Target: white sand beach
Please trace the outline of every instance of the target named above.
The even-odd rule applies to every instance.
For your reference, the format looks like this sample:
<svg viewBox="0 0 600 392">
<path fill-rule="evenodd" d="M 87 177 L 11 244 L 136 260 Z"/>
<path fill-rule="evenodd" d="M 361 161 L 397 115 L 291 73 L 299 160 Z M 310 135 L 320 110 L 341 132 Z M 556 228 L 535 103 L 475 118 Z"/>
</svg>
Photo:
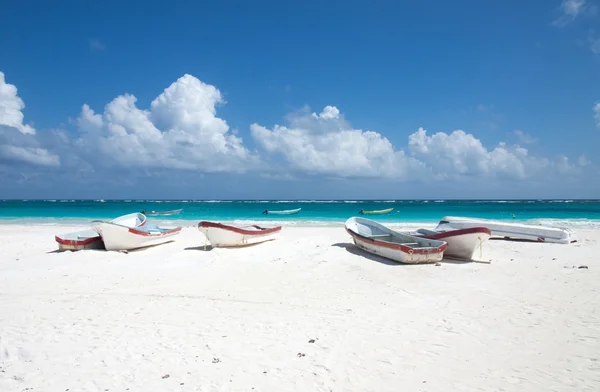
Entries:
<svg viewBox="0 0 600 392">
<path fill-rule="evenodd" d="M 0 391 L 374 391 L 579 391 L 600 391 L 600 230 L 577 230 L 579 242 L 571 245 L 498 241 L 486 242 L 482 258 L 491 264 L 443 262 L 439 265 L 401 265 L 371 256 L 354 247 L 348 234 L 340 227 L 285 227 L 276 241 L 241 249 L 203 249 L 204 237 L 195 227 L 186 227 L 174 242 L 126 254 L 102 251 L 55 252 L 54 235 L 74 230 L 70 227 L 0 225 Z"/>
</svg>

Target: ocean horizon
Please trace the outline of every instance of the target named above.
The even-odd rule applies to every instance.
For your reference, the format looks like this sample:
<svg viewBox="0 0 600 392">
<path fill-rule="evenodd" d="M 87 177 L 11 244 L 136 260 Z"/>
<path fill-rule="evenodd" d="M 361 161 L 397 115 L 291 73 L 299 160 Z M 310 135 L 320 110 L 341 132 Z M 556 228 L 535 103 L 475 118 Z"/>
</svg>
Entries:
<svg viewBox="0 0 600 392">
<path fill-rule="evenodd" d="M 301 224 L 338 224 L 353 216 L 358 216 L 360 210 L 381 210 L 393 208 L 390 213 L 379 215 L 364 215 L 368 218 L 389 223 L 435 223 L 445 216 L 460 216 L 550 224 L 559 224 L 565 226 L 600 227 L 600 199 L 510 199 L 496 200 L 490 199 L 468 200 L 458 199 L 334 200 L 303 199 L 299 200 L 191 200 L 113 199 L 0 199 L 0 223 L 68 224 L 97 219 L 111 219 L 128 213 L 146 211 L 166 211 L 182 209 L 180 213 L 169 216 L 149 216 L 149 219 L 186 223 L 190 221 L 210 220 L 239 223 L 254 222 L 276 223 L 288 225 Z M 291 215 L 265 215 L 262 211 L 288 210 L 302 208 L 299 213 Z"/>
</svg>

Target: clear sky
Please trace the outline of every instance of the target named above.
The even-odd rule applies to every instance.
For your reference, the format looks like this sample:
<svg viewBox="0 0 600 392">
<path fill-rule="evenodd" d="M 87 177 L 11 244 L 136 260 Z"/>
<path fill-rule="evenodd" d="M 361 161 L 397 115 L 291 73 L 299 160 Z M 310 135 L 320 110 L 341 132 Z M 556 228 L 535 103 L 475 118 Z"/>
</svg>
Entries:
<svg viewBox="0 0 600 392">
<path fill-rule="evenodd" d="M 9 0 L 2 3 L 0 30 L 0 198 L 161 198 L 180 199 L 327 198 L 600 198 L 600 163 L 597 152 L 600 140 L 600 0 L 541 0 L 299 1 L 66 1 L 54 2 Z"/>
</svg>

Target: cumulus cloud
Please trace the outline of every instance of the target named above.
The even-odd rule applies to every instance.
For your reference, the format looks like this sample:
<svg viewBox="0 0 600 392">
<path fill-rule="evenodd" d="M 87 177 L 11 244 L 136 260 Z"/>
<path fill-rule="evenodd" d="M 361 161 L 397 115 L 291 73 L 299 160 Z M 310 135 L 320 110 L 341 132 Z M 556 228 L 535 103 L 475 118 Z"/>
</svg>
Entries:
<svg viewBox="0 0 600 392">
<path fill-rule="evenodd" d="M 36 130 L 31 126 L 23 122 L 24 118 L 22 111 L 25 107 L 23 100 L 18 95 L 18 91 L 15 85 L 6 83 L 4 72 L 0 72 L 0 161 L 7 162 L 14 162 L 45 166 L 60 166 L 60 161 L 59 157 L 40 147 L 39 143 L 36 137 Z"/>
<path fill-rule="evenodd" d="M 324 174 L 345 177 L 368 177 L 407 178 L 416 170 L 422 169 L 422 165 L 414 159 L 406 156 L 402 150 L 396 150 L 388 139 L 376 132 L 353 129 L 335 106 L 326 106 L 320 114 L 305 111 L 288 116 L 289 126 L 275 125 L 272 130 L 255 123 L 250 126 L 252 136 L 257 144 L 269 154 L 281 155 L 294 169 L 314 174 Z"/>
<path fill-rule="evenodd" d="M 575 171 L 577 169 L 564 157 L 559 157 L 553 161 L 546 158 L 539 158 L 530 155 L 528 150 L 518 145 L 510 146 L 501 141 L 493 150 L 488 150 L 476 137 L 461 130 L 456 130 L 449 134 L 441 132 L 430 135 L 421 127 L 417 132 L 409 136 L 409 145 L 412 156 L 420 160 L 435 173 L 444 178 L 454 178 L 462 176 L 473 176 L 524 179 L 546 171 L 551 167 L 560 168 L 561 172 Z"/>
<path fill-rule="evenodd" d="M 310 113 L 308 109 L 288 115 L 288 126 L 276 125 L 271 129 L 252 123 L 251 132 L 254 139 L 267 155 L 281 156 L 296 170 L 304 172 L 345 177 L 395 178 L 404 180 L 417 178 L 422 180 L 463 178 L 476 176 L 486 178 L 525 179 L 539 174 L 551 168 L 565 172 L 575 172 L 579 166 L 573 164 L 565 157 L 558 157 L 553 160 L 532 156 L 528 150 L 518 145 L 510 146 L 502 142 L 492 149 L 488 149 L 473 135 L 457 129 L 449 134 L 440 132 L 429 135 L 423 127 L 408 136 L 408 150 L 396 147 L 386 138 L 377 132 L 354 129 L 335 106 L 326 106 L 320 114 Z M 536 140 L 519 130 L 516 135 L 526 142 L 530 143 Z"/>
<path fill-rule="evenodd" d="M 87 151 L 99 151 L 103 157 L 103 162 L 127 167 L 164 168 L 196 170 L 207 172 L 242 172 L 252 168 L 259 163 L 257 156 L 244 147 L 242 140 L 231 132 L 225 120 L 216 117 L 216 106 L 225 103 L 219 90 L 213 86 L 204 83 L 193 76 L 186 74 L 173 83 L 152 101 L 149 110 L 137 108 L 137 99 L 134 95 L 126 94 L 117 97 L 107 104 L 101 114 L 97 113 L 85 103 L 76 122 L 81 133 L 76 145 Z"/>
<path fill-rule="evenodd" d="M 600 102 L 597 102 L 593 108 L 594 113 L 594 117 L 596 121 L 596 125 L 600 128 Z"/>
</svg>

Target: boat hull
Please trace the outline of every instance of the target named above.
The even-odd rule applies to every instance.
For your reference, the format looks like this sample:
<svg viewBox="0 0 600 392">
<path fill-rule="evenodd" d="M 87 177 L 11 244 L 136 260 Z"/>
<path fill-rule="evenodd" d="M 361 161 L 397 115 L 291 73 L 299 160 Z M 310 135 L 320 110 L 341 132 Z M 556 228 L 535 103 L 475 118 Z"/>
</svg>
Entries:
<svg viewBox="0 0 600 392">
<path fill-rule="evenodd" d="M 92 249 L 106 249 L 101 235 L 96 230 L 92 229 L 84 230 L 55 236 L 55 240 L 58 244 L 59 251 L 69 250 L 74 251 Z M 146 225 L 146 217 L 140 213 L 133 213 L 114 218 L 111 222 L 130 227 L 140 227 Z"/>
<path fill-rule="evenodd" d="M 435 230 L 438 231 L 448 231 L 456 229 L 464 229 L 476 227 L 486 227 L 491 231 L 491 235 L 495 237 L 500 237 L 508 239 L 513 239 L 526 240 L 538 242 L 545 242 L 566 244 L 576 242 L 577 238 L 575 234 L 571 229 L 565 228 L 544 226 L 492 220 L 474 218 L 456 217 L 447 216 L 442 219 Z"/>
<path fill-rule="evenodd" d="M 476 250 L 481 248 L 482 244 L 491 237 L 491 232 L 488 228 L 482 227 L 454 230 L 444 232 L 424 230 L 419 230 L 411 234 L 420 237 L 448 242 L 447 243 L 447 248 L 444 253 L 444 257 L 469 260 L 472 258 Z"/>
<path fill-rule="evenodd" d="M 55 236 L 55 240 L 58 244 L 59 251 L 73 251 L 93 249 L 104 249 L 104 244 L 100 235 L 94 230 L 89 229 Z"/>
<path fill-rule="evenodd" d="M 370 253 L 401 263 L 412 264 L 431 263 L 441 261 L 447 246 L 447 242 L 408 235 L 403 233 L 396 232 L 376 222 L 362 218 L 350 218 L 345 224 L 345 229 L 351 236 L 356 246 Z M 387 238 L 383 241 L 381 238 Z"/>
<path fill-rule="evenodd" d="M 281 226 L 270 228 L 264 228 L 257 226 L 250 226 L 246 228 L 242 228 L 220 224 L 221 223 L 203 221 L 198 224 L 198 229 L 202 232 L 213 247 L 238 247 L 251 245 L 273 240 L 277 238 L 281 230 Z"/>
<path fill-rule="evenodd" d="M 393 208 L 387 208 L 389 209 L 379 210 L 363 211 L 362 214 L 367 215 L 380 215 L 389 213 L 393 211 Z"/>
<path fill-rule="evenodd" d="M 299 209 L 288 210 L 276 211 L 268 211 L 267 214 L 272 215 L 290 215 L 295 214 L 301 211 L 301 208 L 297 208 Z"/>
<path fill-rule="evenodd" d="M 146 211 L 145 214 L 145 215 L 152 216 L 168 216 L 178 214 L 183 210 L 181 209 L 177 209 L 179 210 L 163 211 L 164 212 L 156 211 L 149 211 L 151 212 Z"/>
<path fill-rule="evenodd" d="M 135 228 L 124 226 L 109 222 L 96 221 L 92 223 L 93 229 L 97 231 L 102 237 L 106 249 L 110 251 L 131 250 L 162 244 L 171 241 L 175 235 L 179 234 L 181 227 L 179 227 L 165 231 L 153 231 L 139 227 Z"/>
</svg>

